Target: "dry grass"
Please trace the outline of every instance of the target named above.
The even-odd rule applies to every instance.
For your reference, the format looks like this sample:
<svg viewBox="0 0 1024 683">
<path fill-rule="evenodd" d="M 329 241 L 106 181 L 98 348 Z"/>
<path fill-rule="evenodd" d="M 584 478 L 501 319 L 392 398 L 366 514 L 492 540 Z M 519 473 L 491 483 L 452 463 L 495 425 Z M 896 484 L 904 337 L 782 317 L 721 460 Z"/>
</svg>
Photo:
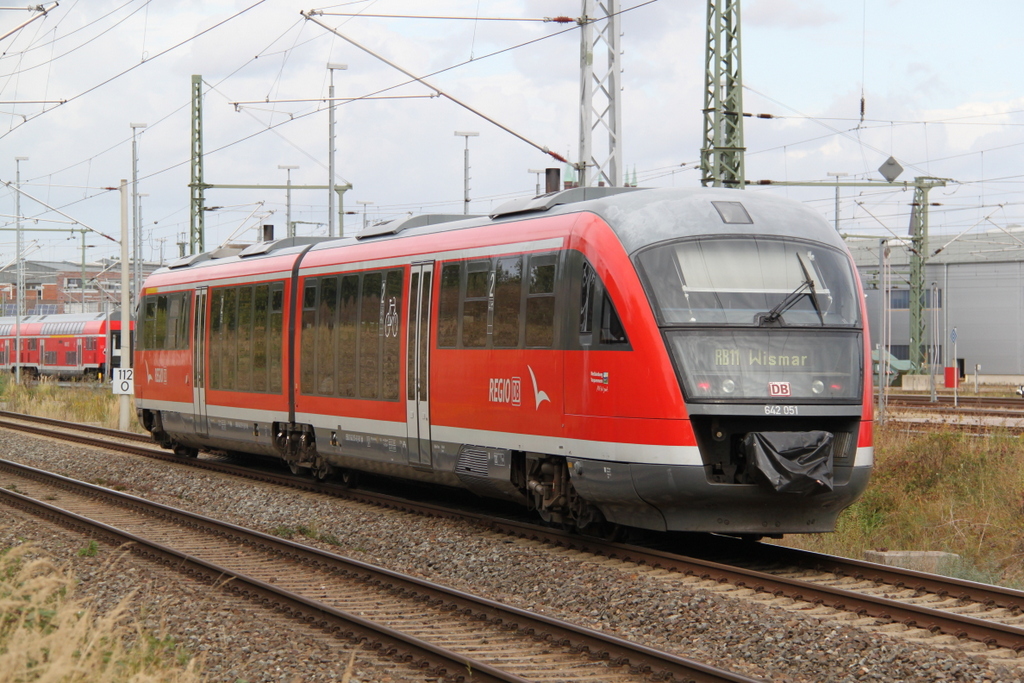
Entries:
<svg viewBox="0 0 1024 683">
<path fill-rule="evenodd" d="M 1024 442 L 1009 434 L 973 436 L 952 430 L 927 433 L 908 433 L 892 426 L 876 428 L 874 476 L 864 496 L 841 515 L 835 534 L 815 536 L 787 536 L 784 544 L 852 557 L 863 557 L 864 550 L 934 550 L 960 554 L 964 561 L 958 575 L 969 579 L 1015 585 L 1024 583 Z"/>
<path fill-rule="evenodd" d="M 112 394 L 109 384 L 101 383 L 81 382 L 78 387 L 59 386 L 57 382 L 44 378 L 18 385 L 8 376 L 0 374 L 0 401 L 5 402 L 9 411 L 112 428 L 118 428 L 120 396 Z M 135 418 L 134 401 L 132 397 L 129 422 L 131 431 L 144 432 Z"/>
<path fill-rule="evenodd" d="M 130 596 L 114 609 L 99 615 L 84 601 L 75 598 L 75 580 L 70 572 L 57 566 L 49 559 L 35 555 L 29 545 L 0 551 L 0 683 L 99 682 L 148 683 L 152 682 L 189 683 L 201 680 L 196 661 L 190 659 L 169 640 L 156 638 L 143 632 L 127 613 Z"/>
</svg>

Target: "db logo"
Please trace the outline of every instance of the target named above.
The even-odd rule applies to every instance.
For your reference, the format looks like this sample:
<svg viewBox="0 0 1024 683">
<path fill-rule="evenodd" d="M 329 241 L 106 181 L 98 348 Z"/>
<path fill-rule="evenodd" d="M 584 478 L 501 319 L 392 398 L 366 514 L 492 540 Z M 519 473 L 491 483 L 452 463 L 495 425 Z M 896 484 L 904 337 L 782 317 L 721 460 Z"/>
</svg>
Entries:
<svg viewBox="0 0 1024 683">
<path fill-rule="evenodd" d="M 791 396 L 791 388 L 789 382 L 769 382 L 768 385 L 770 397 L 786 397 Z"/>
</svg>

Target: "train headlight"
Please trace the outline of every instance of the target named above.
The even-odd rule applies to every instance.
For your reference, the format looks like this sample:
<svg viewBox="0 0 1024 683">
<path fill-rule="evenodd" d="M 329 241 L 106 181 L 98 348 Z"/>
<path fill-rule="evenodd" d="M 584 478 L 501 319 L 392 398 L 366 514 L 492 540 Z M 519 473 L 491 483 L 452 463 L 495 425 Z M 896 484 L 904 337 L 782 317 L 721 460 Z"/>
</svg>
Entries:
<svg viewBox="0 0 1024 683">
<path fill-rule="evenodd" d="M 731 379 L 727 379 L 722 382 L 721 388 L 724 393 L 729 394 L 734 393 L 736 386 L 735 382 Z"/>
<path fill-rule="evenodd" d="M 824 385 L 822 381 L 818 380 L 814 380 L 811 385 L 812 392 L 815 394 L 821 394 L 824 390 Z"/>
</svg>

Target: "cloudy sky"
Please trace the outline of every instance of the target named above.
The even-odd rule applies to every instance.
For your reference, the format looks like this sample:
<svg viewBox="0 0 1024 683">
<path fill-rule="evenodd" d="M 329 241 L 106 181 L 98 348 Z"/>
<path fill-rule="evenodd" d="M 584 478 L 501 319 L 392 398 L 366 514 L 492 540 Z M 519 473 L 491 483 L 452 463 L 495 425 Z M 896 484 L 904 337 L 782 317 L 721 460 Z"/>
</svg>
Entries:
<svg viewBox="0 0 1024 683">
<path fill-rule="evenodd" d="M 542 152 L 424 87 L 301 15 L 300 10 L 324 10 L 320 20 L 532 141 L 575 159 L 578 150 L 579 30 L 573 25 L 533 21 L 488 21 L 484 18 L 534 19 L 580 15 L 581 0 L 360 0 L 321 6 L 287 0 L 64 0 L 47 15 L 0 41 L 0 182 L 14 182 L 18 156 L 24 192 L 97 231 L 117 239 L 121 225 L 119 193 L 107 190 L 131 175 L 131 123 L 146 123 L 137 135 L 144 257 L 173 259 L 189 228 L 190 76 L 203 76 L 205 181 L 214 184 L 284 184 L 288 164 L 293 185 L 326 185 L 328 164 L 327 63 L 348 64 L 334 75 L 337 98 L 387 97 L 338 104 L 337 181 L 354 185 L 345 197 L 346 235 L 358 231 L 365 210 L 372 221 L 416 212 L 462 212 L 464 130 L 481 133 L 470 139 L 472 211 L 483 213 L 509 198 L 533 193 L 537 177 L 528 171 L 553 164 Z M 931 176 L 951 179 L 947 186 L 932 191 L 931 229 L 937 234 L 1023 225 L 1021 153 L 1024 149 L 1024 92 L 1018 75 L 1024 49 L 1016 34 L 1024 21 L 1024 3 L 994 0 L 976 4 L 944 0 L 745 0 L 742 6 L 744 110 L 777 118 L 746 118 L 747 179 L 812 181 L 847 172 L 849 180 L 879 179 L 876 169 L 892 154 L 906 170 L 901 179 Z M 624 164 L 643 186 L 696 186 L 702 133 L 705 3 L 698 0 L 622 0 L 622 141 Z M 256 225 L 271 224 L 284 233 L 286 191 L 213 189 L 208 193 L 207 245 L 254 239 Z M 912 191 L 889 188 L 843 188 L 839 216 L 844 233 L 906 235 Z M 32 259 L 80 259 L 81 238 L 68 232 L 68 218 L 24 196 L 22 207 Z M 291 212 L 300 234 L 327 234 L 327 191 L 293 189 Z M 807 202 L 833 221 L 835 191 L 831 188 L 761 187 L 745 191 L 774 192 Z M 0 265 L 14 258 L 14 191 L 0 185 Z M 86 241 L 89 260 L 118 254 L 117 243 L 92 233 Z M 0 34 L 13 29 L 31 16 L 22 5 L 0 12 Z M 480 19 L 372 18 L 368 14 L 473 17 Z"/>
</svg>

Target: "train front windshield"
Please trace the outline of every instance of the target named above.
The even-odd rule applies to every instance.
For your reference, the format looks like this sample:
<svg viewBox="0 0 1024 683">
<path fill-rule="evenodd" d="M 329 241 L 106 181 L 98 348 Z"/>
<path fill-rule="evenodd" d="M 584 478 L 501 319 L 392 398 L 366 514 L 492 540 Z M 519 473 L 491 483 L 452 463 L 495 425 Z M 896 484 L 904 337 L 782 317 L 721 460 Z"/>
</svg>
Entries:
<svg viewBox="0 0 1024 683">
<path fill-rule="evenodd" d="M 705 237 L 656 246 L 641 253 L 639 260 L 688 400 L 702 401 L 779 399 L 785 401 L 859 401 L 862 391 L 863 353 L 862 322 L 852 267 L 845 253 L 819 244 L 764 237 Z"/>
</svg>

